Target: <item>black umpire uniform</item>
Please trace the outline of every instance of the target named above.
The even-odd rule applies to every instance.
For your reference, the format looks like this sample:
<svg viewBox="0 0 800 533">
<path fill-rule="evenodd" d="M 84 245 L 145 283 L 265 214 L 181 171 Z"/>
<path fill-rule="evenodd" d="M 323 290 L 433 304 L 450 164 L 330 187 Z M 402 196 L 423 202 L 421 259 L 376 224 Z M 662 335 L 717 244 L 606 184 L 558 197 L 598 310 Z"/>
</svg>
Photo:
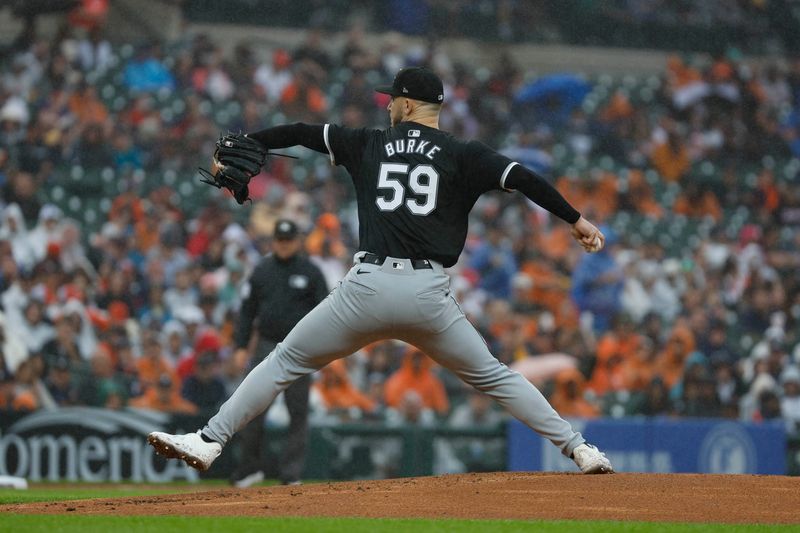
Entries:
<svg viewBox="0 0 800 533">
<path fill-rule="evenodd" d="M 273 252 L 262 259 L 250 277 L 235 336 L 237 350 L 245 349 L 249 345 L 254 325 L 257 329 L 258 337 L 257 349 L 251 360 L 252 368 L 262 361 L 286 336 L 302 318 L 327 296 L 328 289 L 321 270 L 301 253 L 302 241 L 296 224 L 289 220 L 279 220 L 275 226 Z M 311 378 L 307 375 L 295 382 L 285 391 L 284 396 L 290 417 L 286 446 L 279 467 L 279 477 L 283 484 L 299 483 L 303 471 L 307 436 L 308 402 Z M 241 461 L 233 476 L 232 482 L 238 486 L 249 486 L 264 479 L 263 450 L 263 416 L 258 416 L 240 432 Z"/>
</svg>

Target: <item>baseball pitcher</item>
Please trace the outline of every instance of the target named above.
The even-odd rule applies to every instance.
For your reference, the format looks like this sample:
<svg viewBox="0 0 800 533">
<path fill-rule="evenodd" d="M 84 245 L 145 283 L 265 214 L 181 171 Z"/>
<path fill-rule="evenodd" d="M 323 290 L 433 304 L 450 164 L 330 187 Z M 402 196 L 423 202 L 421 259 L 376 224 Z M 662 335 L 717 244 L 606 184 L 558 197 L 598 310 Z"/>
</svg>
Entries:
<svg viewBox="0 0 800 533">
<path fill-rule="evenodd" d="M 392 97 L 387 108 L 392 126 L 386 130 L 354 129 L 333 125 L 288 124 L 245 135 L 229 135 L 218 140 L 212 171 L 205 174 L 210 184 L 229 189 L 240 204 L 248 198 L 247 181 L 259 171 L 270 150 L 300 145 L 329 156 L 332 164 L 344 166 L 352 178 L 358 203 L 360 251 L 355 254 L 353 267 L 330 295 L 303 318 L 281 343 L 252 371 L 214 417 L 198 432 L 178 436 L 155 431 L 147 438 L 159 454 L 180 459 L 198 470 L 206 470 L 235 433 L 268 407 L 277 395 L 294 381 L 373 342 L 391 337 L 412 344 L 469 384 L 493 398 L 518 419 L 549 440 L 576 463 L 583 473 L 613 473 L 609 460 L 569 425 L 530 382 L 498 361 L 460 309 L 449 288 L 449 278 L 444 269 L 455 264 L 466 242 L 469 212 L 480 195 L 491 190 L 518 191 L 571 225 L 572 235 L 587 252 L 596 252 L 604 246 L 604 235 L 585 219 L 544 179 L 478 141 L 460 141 L 437 127 L 443 96 L 443 83 L 432 71 L 417 67 L 400 70 L 392 85 L 375 89 Z"/>
</svg>

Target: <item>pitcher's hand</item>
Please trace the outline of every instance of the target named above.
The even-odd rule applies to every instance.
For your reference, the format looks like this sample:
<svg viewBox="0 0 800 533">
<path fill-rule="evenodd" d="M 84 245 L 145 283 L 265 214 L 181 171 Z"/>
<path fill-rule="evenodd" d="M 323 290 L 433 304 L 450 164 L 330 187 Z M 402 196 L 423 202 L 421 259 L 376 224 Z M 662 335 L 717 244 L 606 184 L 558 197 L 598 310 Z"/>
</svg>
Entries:
<svg viewBox="0 0 800 533">
<path fill-rule="evenodd" d="M 587 252 L 592 253 L 600 251 L 604 247 L 605 241 L 605 237 L 601 231 L 593 224 L 581 216 L 577 222 L 571 226 L 571 233 L 573 237 Z"/>
</svg>

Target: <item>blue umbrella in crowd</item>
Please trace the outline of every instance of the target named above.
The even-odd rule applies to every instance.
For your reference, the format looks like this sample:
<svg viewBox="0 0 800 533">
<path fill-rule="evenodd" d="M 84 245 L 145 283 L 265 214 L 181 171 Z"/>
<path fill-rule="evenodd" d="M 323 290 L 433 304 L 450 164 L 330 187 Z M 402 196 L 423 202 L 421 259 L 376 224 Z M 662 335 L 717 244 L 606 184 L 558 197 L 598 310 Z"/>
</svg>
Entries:
<svg viewBox="0 0 800 533">
<path fill-rule="evenodd" d="M 574 74 L 552 74 L 537 79 L 523 86 L 515 95 L 514 102 L 515 114 L 525 123 L 532 120 L 546 123 L 553 126 L 558 126 L 565 123 L 573 109 L 581 104 L 586 96 L 591 90 L 591 85 L 587 82 Z"/>
</svg>

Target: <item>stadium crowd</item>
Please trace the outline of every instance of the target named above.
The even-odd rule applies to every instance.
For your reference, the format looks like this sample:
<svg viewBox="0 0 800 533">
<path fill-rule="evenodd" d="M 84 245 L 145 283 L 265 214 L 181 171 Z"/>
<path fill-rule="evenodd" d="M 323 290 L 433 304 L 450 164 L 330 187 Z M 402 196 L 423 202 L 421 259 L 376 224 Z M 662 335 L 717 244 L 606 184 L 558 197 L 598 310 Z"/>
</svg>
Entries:
<svg viewBox="0 0 800 533">
<path fill-rule="evenodd" d="M 607 247 L 589 256 L 571 243 L 567 227 L 517 194 L 497 193 L 483 197 L 474 209 L 465 253 L 452 271 L 452 290 L 497 357 L 540 385 L 561 415 L 581 417 L 638 415 L 730 418 L 755 421 L 783 419 L 790 431 L 798 430 L 800 406 L 800 61 L 752 65 L 730 54 L 705 62 L 673 57 L 660 78 L 592 79 L 586 95 L 573 104 L 558 90 L 532 102 L 518 97 L 533 82 L 505 55 L 488 69 L 456 63 L 435 45 L 404 49 L 401 40 L 387 35 L 381 50 L 369 49 L 358 26 L 350 31 L 344 48 L 330 48 L 322 31 L 311 30 L 299 48 L 264 51 L 239 44 L 231 56 L 201 34 L 170 43 L 112 46 L 97 26 L 88 30 L 66 26 L 55 40 L 24 33 L 5 51 L 0 79 L 0 282 L 2 359 L 0 363 L 0 410 L 23 411 L 73 405 L 145 408 L 184 413 L 213 412 L 242 378 L 245 365 L 230 356 L 242 287 L 257 259 L 268 250 L 274 221 L 289 216 L 304 229 L 306 252 L 320 265 L 332 289 L 345 273 L 357 246 L 353 194 L 345 175 L 320 156 L 296 151 L 302 160 L 272 159 L 251 186 L 252 204 L 241 209 L 221 192 L 184 189 L 198 165 L 206 165 L 220 129 L 251 131 L 285 121 L 336 122 L 351 126 L 386 126 L 386 99 L 371 89 L 404 65 L 429 64 L 447 81 L 441 128 L 500 148 L 520 162 L 543 172 L 582 213 L 605 224 Z M 389 342 L 373 345 L 318 372 L 311 401 L 317 418 L 467 426 L 499 421 L 491 406 L 410 346 Z M 88 175 L 111 177 L 116 195 L 104 204 L 100 220 L 83 219 L 55 190 Z M 95 183 L 83 180 L 87 197 Z"/>
</svg>

